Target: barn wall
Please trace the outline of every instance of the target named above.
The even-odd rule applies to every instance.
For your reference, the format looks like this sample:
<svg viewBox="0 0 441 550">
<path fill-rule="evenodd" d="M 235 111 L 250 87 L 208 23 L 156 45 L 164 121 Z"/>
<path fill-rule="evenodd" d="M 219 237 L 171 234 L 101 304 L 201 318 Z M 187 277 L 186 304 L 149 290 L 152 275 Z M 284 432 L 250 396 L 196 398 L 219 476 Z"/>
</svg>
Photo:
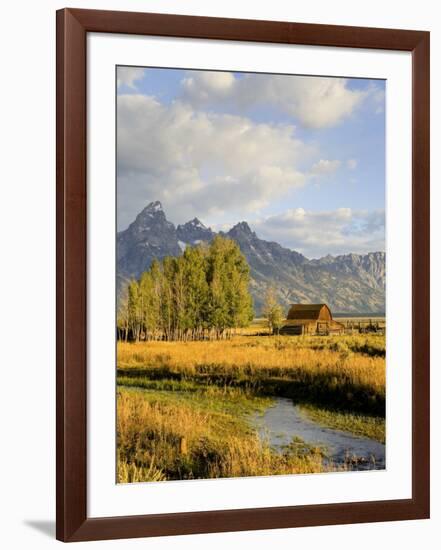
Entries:
<svg viewBox="0 0 441 550">
<path fill-rule="evenodd" d="M 323 306 L 320 311 L 318 318 L 320 320 L 332 321 L 332 316 L 328 307 L 324 306 Z"/>
</svg>

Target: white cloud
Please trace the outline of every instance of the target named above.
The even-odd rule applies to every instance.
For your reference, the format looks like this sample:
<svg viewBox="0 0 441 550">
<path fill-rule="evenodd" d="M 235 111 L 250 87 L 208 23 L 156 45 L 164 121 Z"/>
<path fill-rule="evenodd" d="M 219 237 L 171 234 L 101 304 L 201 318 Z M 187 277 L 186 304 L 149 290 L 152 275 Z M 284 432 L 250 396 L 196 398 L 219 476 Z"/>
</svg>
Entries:
<svg viewBox="0 0 441 550">
<path fill-rule="evenodd" d="M 325 175 L 330 174 L 336 171 L 341 165 L 341 160 L 329 160 L 321 159 L 313 165 L 311 170 L 312 174 L 317 175 Z"/>
<path fill-rule="evenodd" d="M 358 161 L 355 159 L 348 159 L 346 162 L 346 164 L 347 168 L 351 170 L 355 170 L 358 164 Z"/>
<path fill-rule="evenodd" d="M 146 70 L 144 68 L 132 67 L 126 67 L 119 66 L 117 69 L 117 87 L 119 88 L 124 85 L 132 89 L 136 89 L 135 83 L 143 78 Z"/>
<path fill-rule="evenodd" d="M 148 200 L 162 200 L 169 218 L 177 224 L 197 216 L 205 220 L 215 216 L 220 224 L 225 217 L 240 217 L 263 208 L 277 198 L 306 184 L 307 176 L 302 167 L 314 152 L 296 137 L 293 125 L 255 123 L 244 117 L 195 111 L 190 105 L 177 101 L 166 107 L 149 96 L 133 94 L 118 96 L 118 190 L 118 219 L 120 229 L 130 223 Z"/>
<path fill-rule="evenodd" d="M 235 78 L 233 74 L 228 72 L 200 71 L 193 76 L 190 76 L 182 80 L 182 86 L 188 96 L 199 101 L 209 101 L 213 96 L 226 98 L 229 94 L 233 92 L 235 83 Z"/>
<path fill-rule="evenodd" d="M 252 224 L 253 228 L 261 238 L 278 242 L 286 247 L 300 251 L 308 257 L 315 258 L 329 254 L 344 254 L 349 250 L 355 253 L 366 253 L 372 251 L 384 250 L 384 233 L 385 219 L 383 210 L 368 211 L 364 210 L 354 210 L 350 208 L 341 208 L 331 211 L 308 211 L 300 208 L 285 211 L 284 213 L 266 218 Z"/>
<path fill-rule="evenodd" d="M 372 86 L 370 90 L 370 93 L 376 114 L 380 114 L 384 113 L 385 109 L 385 92 L 384 90 L 374 86 Z"/>
<path fill-rule="evenodd" d="M 349 88 L 347 79 L 340 78 L 279 75 L 248 74 L 241 78 L 235 77 L 232 73 L 198 72 L 191 72 L 189 77 L 182 80 L 183 98 L 194 105 L 217 105 L 221 102 L 230 102 L 243 109 L 251 108 L 257 105 L 269 105 L 299 121 L 304 127 L 317 128 L 330 127 L 338 124 L 351 115 L 362 103 L 369 94 L 369 91 L 353 90 Z"/>
</svg>

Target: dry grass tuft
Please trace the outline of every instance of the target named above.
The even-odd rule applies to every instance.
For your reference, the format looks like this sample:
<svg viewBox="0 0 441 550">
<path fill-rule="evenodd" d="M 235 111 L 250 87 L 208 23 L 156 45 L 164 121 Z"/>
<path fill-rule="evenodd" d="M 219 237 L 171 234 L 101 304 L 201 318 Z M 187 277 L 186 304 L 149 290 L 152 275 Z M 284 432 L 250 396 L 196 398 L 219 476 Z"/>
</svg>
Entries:
<svg viewBox="0 0 441 550">
<path fill-rule="evenodd" d="M 131 390 L 120 390 L 118 398 L 118 420 L 117 425 L 119 460 L 118 466 L 119 482 L 148 481 L 160 481 L 166 479 L 186 479 L 257 476 L 321 472 L 331 469 L 322 465 L 322 456 L 319 450 L 304 445 L 301 452 L 276 453 L 238 418 L 223 412 L 217 412 L 214 407 L 199 408 L 196 403 L 168 400 L 157 400 L 146 392 Z M 182 444 L 183 438 L 185 442 L 184 449 Z"/>
</svg>

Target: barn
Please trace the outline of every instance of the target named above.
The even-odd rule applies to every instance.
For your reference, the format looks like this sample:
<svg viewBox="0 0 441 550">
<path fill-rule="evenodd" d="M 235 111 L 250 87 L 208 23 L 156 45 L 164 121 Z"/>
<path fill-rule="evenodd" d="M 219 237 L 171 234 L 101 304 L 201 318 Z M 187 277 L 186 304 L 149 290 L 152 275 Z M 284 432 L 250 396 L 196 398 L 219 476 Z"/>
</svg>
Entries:
<svg viewBox="0 0 441 550">
<path fill-rule="evenodd" d="M 293 304 L 288 311 L 287 318 L 284 324 L 280 330 L 280 334 L 291 335 L 303 335 L 339 333 L 343 333 L 344 329 L 343 324 L 333 320 L 331 310 L 325 303 L 320 304 Z"/>
</svg>

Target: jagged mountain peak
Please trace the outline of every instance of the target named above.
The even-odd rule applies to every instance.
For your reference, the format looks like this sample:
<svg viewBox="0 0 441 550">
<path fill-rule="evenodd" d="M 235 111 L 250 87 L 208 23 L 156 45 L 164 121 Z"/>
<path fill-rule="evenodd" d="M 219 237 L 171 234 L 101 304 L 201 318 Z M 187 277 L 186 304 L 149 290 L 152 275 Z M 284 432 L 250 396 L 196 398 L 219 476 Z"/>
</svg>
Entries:
<svg viewBox="0 0 441 550">
<path fill-rule="evenodd" d="M 203 229 L 207 229 L 207 227 L 196 217 L 191 220 L 192 221 L 186 222 L 189 224 L 195 227 L 198 227 Z"/>
<path fill-rule="evenodd" d="M 227 232 L 218 233 L 233 240 L 240 246 L 250 267 L 251 280 L 250 287 L 257 313 L 261 312 L 266 290 L 270 287 L 274 288 L 278 299 L 285 308 L 295 302 L 328 303 L 333 312 L 384 312 L 385 288 L 385 252 L 371 252 L 367 254 L 345 254 L 338 256 L 327 255 L 319 259 L 309 260 L 301 254 L 277 243 L 263 240 L 252 230 L 246 221 L 240 221 Z M 128 229 L 119 233 L 117 239 L 117 273 L 120 281 L 139 277 L 142 272 L 149 268 L 153 259 L 181 255 L 187 246 L 195 246 L 202 242 L 209 242 L 218 234 L 208 228 L 196 217 L 186 223 L 176 227 L 168 221 L 160 202 L 155 201 L 148 204 L 138 215 Z"/>
<path fill-rule="evenodd" d="M 178 225 L 177 230 L 177 236 L 179 241 L 185 245 L 193 245 L 198 244 L 203 241 L 210 241 L 215 236 L 211 228 L 208 228 L 196 217 L 182 225 Z"/>
<path fill-rule="evenodd" d="M 180 224 L 176 227 L 181 227 L 182 228 L 186 227 L 193 228 L 197 228 L 205 230 L 211 230 L 198 218 L 196 217 L 191 220 L 183 224 Z"/>
<path fill-rule="evenodd" d="M 255 237 L 256 235 L 251 229 L 247 222 L 245 221 L 241 221 L 235 225 L 229 230 L 228 234 L 232 236 L 239 234 L 246 235 L 246 236 Z"/>
<path fill-rule="evenodd" d="M 131 225 L 144 226 L 149 224 L 153 219 L 166 221 L 166 217 L 160 201 L 155 201 L 149 203 L 136 217 L 134 221 Z"/>
<path fill-rule="evenodd" d="M 160 201 L 156 201 L 149 203 L 138 215 L 136 219 L 141 219 L 147 217 L 151 217 L 156 215 L 159 214 L 165 215 L 162 205 Z"/>
<path fill-rule="evenodd" d="M 154 202 L 150 202 L 145 208 L 144 211 L 148 211 L 153 212 L 163 211 L 162 203 L 159 201 L 152 201 Z"/>
<path fill-rule="evenodd" d="M 164 210 L 160 201 L 155 201 L 149 203 L 136 217 L 134 221 L 130 225 L 126 231 L 141 235 L 147 232 L 152 232 L 162 231 L 167 226 L 166 232 L 169 232 L 170 230 L 175 231 L 175 228 L 173 224 L 167 220 Z"/>
<path fill-rule="evenodd" d="M 119 273 L 127 277 L 137 277 L 150 266 L 153 259 L 168 256 L 176 256 L 180 254 L 180 249 L 177 238 L 175 226 L 167 220 L 160 201 L 153 201 L 148 204 L 137 216 L 127 229 L 118 233 L 117 238 L 117 260 L 119 268 Z"/>
</svg>

